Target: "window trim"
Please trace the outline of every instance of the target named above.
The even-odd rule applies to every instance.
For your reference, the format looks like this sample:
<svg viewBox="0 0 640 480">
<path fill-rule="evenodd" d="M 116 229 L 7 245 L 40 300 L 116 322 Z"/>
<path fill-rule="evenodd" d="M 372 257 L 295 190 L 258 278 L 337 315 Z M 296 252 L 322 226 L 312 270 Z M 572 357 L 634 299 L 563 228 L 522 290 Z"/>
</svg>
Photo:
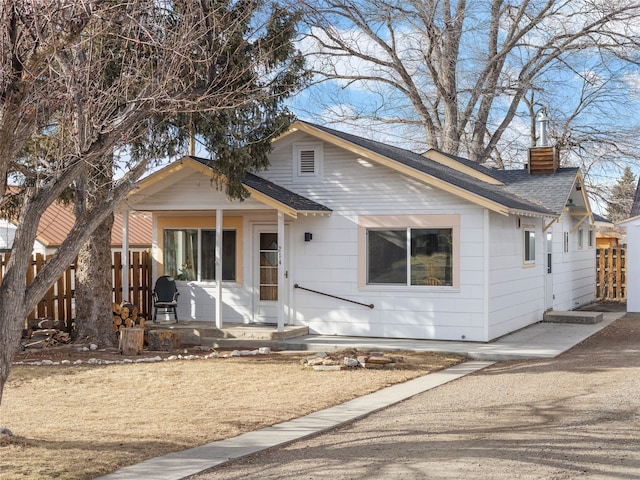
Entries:
<svg viewBox="0 0 640 480">
<path fill-rule="evenodd" d="M 536 230 L 535 226 L 531 225 L 523 225 L 523 263 L 525 267 L 535 266 L 536 262 Z M 531 235 L 529 234 L 533 234 L 533 245 L 531 245 Z M 533 249 L 530 247 L 533 246 Z"/>
<path fill-rule="evenodd" d="M 411 290 L 420 289 L 444 291 L 457 291 L 460 287 L 460 215 L 456 214 L 445 215 L 394 215 L 358 216 L 358 287 L 363 289 L 380 291 L 381 290 Z M 451 254 L 452 266 L 452 285 L 440 286 L 410 285 L 410 278 L 405 285 L 383 284 L 367 284 L 367 229 L 396 229 L 401 228 L 430 229 L 451 229 L 452 239 L 452 250 Z"/>
</svg>

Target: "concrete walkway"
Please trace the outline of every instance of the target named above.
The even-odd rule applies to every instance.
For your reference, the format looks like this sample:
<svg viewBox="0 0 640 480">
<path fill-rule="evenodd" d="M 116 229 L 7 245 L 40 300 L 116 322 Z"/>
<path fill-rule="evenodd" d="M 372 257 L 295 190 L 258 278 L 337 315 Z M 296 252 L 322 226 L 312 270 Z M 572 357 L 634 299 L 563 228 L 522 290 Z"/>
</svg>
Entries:
<svg viewBox="0 0 640 480">
<path fill-rule="evenodd" d="M 472 360 L 445 370 L 414 379 L 303 417 L 228 439 L 154 458 L 99 478 L 105 480 L 178 480 L 235 459 L 323 432 L 400 402 L 413 396 L 482 369 L 499 360 L 551 358 L 561 354 L 599 331 L 624 314 L 624 312 L 604 313 L 604 320 L 596 324 L 576 324 L 538 323 L 490 343 L 453 342 L 384 339 L 352 337 L 310 336 L 290 340 L 304 350 L 330 350 L 350 347 L 354 348 L 383 350 L 428 351 L 465 354 Z"/>
</svg>

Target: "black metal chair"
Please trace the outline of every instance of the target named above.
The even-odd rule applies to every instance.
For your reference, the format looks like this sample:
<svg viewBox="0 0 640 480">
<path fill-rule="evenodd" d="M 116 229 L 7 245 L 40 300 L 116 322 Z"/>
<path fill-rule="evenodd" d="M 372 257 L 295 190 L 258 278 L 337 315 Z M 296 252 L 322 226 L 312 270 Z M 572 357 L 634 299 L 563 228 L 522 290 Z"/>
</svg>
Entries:
<svg viewBox="0 0 640 480">
<path fill-rule="evenodd" d="M 157 279 L 153 292 L 154 306 L 154 313 L 153 322 L 156 322 L 158 309 L 162 310 L 166 313 L 170 313 L 172 310 L 177 324 L 178 323 L 177 308 L 177 300 L 179 295 L 174 278 L 170 276 L 162 276 Z"/>
</svg>

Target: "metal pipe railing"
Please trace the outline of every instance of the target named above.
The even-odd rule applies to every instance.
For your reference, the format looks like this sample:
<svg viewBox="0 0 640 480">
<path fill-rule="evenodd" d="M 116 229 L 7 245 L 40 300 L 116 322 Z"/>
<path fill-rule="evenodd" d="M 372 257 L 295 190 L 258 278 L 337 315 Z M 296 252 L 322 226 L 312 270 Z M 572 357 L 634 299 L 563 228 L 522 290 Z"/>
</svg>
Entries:
<svg viewBox="0 0 640 480">
<path fill-rule="evenodd" d="M 299 289 L 307 291 L 321 295 L 348 302 L 367 307 L 371 309 L 374 309 L 374 304 L 367 304 L 359 302 L 345 298 L 322 292 L 303 287 L 296 283 L 294 286 L 295 289 Z"/>
</svg>

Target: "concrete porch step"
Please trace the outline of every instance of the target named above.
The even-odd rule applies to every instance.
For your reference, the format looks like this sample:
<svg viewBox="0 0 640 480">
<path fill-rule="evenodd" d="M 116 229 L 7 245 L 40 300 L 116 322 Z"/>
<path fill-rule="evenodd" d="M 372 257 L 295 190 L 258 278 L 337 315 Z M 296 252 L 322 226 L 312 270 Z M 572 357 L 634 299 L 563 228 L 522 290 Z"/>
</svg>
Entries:
<svg viewBox="0 0 640 480">
<path fill-rule="evenodd" d="M 175 323 L 162 322 L 154 323 L 147 323 L 150 329 L 170 330 L 179 334 L 181 345 L 188 345 L 217 346 L 223 349 L 221 345 L 225 343 L 230 347 L 245 346 L 262 343 L 269 341 L 279 341 L 308 335 L 308 326 L 285 325 L 282 332 L 277 332 L 277 326 L 270 324 L 228 324 L 219 329 L 210 322 L 185 322 Z"/>
<path fill-rule="evenodd" d="M 543 321 L 553 323 L 562 323 L 585 324 L 595 324 L 601 322 L 603 319 L 603 315 L 601 312 L 583 311 L 551 311 L 544 314 Z"/>
</svg>

